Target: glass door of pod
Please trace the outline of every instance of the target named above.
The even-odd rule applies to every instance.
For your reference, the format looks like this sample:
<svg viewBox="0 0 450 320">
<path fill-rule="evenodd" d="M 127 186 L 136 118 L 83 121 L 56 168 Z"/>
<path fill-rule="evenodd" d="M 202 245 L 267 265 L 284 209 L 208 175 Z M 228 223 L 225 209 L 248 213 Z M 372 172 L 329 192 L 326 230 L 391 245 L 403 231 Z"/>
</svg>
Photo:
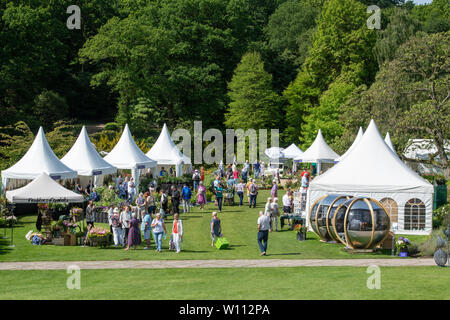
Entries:
<svg viewBox="0 0 450 320">
<path fill-rule="evenodd" d="M 329 210 L 333 205 L 337 199 L 339 199 L 344 196 L 340 195 L 333 194 L 331 195 L 327 195 L 320 198 L 314 203 L 311 209 L 310 219 L 310 223 L 315 233 L 319 236 L 322 241 L 329 241 L 333 239 L 330 235 L 328 229 L 328 220 L 327 222 Z"/>
<path fill-rule="evenodd" d="M 346 195 L 340 195 L 342 196 L 337 196 L 331 204 L 328 210 L 326 218 L 326 224 L 328 233 L 333 240 L 337 242 L 341 242 L 344 243 L 345 236 L 343 220 L 346 211 L 346 207 L 340 206 L 346 202 L 353 197 Z M 336 226 L 336 216 L 338 223 Z M 338 222 L 342 221 L 342 223 Z"/>
<path fill-rule="evenodd" d="M 389 232 L 390 228 L 390 219 L 389 215 L 382 205 L 382 204 L 374 199 L 362 197 L 350 199 L 342 205 L 347 207 L 343 221 L 345 237 L 343 240 L 346 246 L 356 249 L 372 249 L 385 239 Z"/>
</svg>

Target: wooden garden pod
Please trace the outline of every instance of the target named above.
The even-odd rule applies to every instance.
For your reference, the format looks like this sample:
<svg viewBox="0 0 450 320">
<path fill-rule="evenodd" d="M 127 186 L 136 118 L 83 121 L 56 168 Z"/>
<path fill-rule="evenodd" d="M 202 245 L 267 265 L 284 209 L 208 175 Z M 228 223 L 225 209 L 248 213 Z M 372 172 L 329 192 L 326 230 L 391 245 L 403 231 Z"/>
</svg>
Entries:
<svg viewBox="0 0 450 320">
<path fill-rule="evenodd" d="M 346 196 L 339 195 L 333 194 L 331 195 L 326 195 L 316 200 L 311 207 L 310 212 L 310 218 L 309 222 L 314 232 L 324 241 L 328 241 L 332 239 L 329 233 L 328 228 L 328 217 L 329 209 L 332 207 L 336 200 Z"/>
<path fill-rule="evenodd" d="M 391 224 L 389 215 L 381 203 L 374 199 L 362 197 L 352 198 L 342 203 L 335 209 L 335 213 L 331 222 L 331 226 L 333 229 L 333 235 L 348 247 L 356 249 L 369 249 L 373 248 L 381 242 L 388 236 Z"/>
<path fill-rule="evenodd" d="M 343 242 L 339 237 L 345 238 L 344 233 L 343 224 L 338 227 L 337 231 L 340 232 L 340 235 L 335 232 L 335 221 L 336 215 L 342 216 L 342 222 L 345 215 L 345 211 L 344 207 L 339 206 L 346 202 L 353 197 L 345 195 L 341 195 L 336 197 L 330 205 L 326 217 L 326 225 L 328 233 L 331 238 L 332 239 L 337 242 Z M 336 210 L 340 207 L 340 211 Z"/>
</svg>

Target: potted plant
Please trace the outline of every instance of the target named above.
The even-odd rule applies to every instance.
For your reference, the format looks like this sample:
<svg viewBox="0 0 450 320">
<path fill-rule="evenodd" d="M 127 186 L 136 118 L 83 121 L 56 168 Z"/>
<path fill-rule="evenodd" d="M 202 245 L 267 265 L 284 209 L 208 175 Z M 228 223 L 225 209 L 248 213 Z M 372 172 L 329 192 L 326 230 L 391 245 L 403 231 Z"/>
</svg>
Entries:
<svg viewBox="0 0 450 320">
<path fill-rule="evenodd" d="M 411 243 L 410 242 L 406 237 L 399 237 L 396 243 L 396 248 L 399 253 L 399 256 L 402 257 L 407 257 L 408 255 L 408 247 Z"/>
<path fill-rule="evenodd" d="M 306 231 L 305 227 L 301 224 L 297 224 L 294 229 L 297 233 L 296 238 L 297 236 L 297 240 L 301 241 L 305 241 L 306 239 Z"/>
<path fill-rule="evenodd" d="M 110 238 L 111 233 L 110 231 L 100 227 L 93 227 L 95 228 L 91 228 L 87 236 L 94 247 L 95 246 L 99 245 L 102 246 L 107 246 Z"/>
<path fill-rule="evenodd" d="M 73 207 L 70 211 L 70 213 L 74 221 L 81 221 L 82 217 L 83 209 L 78 207 Z"/>
</svg>

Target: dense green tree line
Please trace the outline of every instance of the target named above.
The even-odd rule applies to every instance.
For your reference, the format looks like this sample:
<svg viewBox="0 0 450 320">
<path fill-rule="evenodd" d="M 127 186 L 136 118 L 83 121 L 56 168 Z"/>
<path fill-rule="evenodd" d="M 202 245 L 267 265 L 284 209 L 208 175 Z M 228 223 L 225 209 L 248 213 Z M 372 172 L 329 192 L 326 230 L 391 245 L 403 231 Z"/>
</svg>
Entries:
<svg viewBox="0 0 450 320">
<path fill-rule="evenodd" d="M 154 140 L 165 121 L 171 129 L 178 127 L 192 128 L 194 120 L 203 120 L 203 128 L 280 128 L 282 144 L 298 143 L 305 149 L 313 140 L 319 128 L 337 152 L 345 152 L 360 125 L 366 125 L 369 118 L 374 117 L 382 130 L 392 132 L 394 143 L 400 149 L 404 147 L 408 137 L 431 138 L 441 145 L 448 137 L 449 115 L 447 50 L 450 23 L 448 0 L 434 0 L 431 4 L 418 6 L 403 0 L 76 0 L 0 0 L 0 128 L 22 121 L 15 133 L 27 135 L 24 123 L 34 132 L 40 124 L 48 131 L 58 128 L 57 121 L 74 119 L 78 122 L 113 122 L 106 133 L 115 136 L 111 128 L 120 128 L 128 122 L 137 138 L 145 138 L 148 143 Z M 69 30 L 66 26 L 67 6 L 77 4 L 81 10 L 81 30 Z M 381 8 L 381 30 L 369 29 L 366 24 L 368 18 L 367 7 L 374 4 Z M 442 64 L 437 74 L 405 67 L 408 60 Z M 420 55 L 411 60 L 412 48 L 419 50 Z M 413 126 L 420 116 L 430 119 Z M 5 139 L 0 144 L 10 147 L 12 139 Z M 10 132 L 13 128 L 7 127 L 0 132 Z M 435 45 L 439 40 L 444 46 Z"/>
</svg>

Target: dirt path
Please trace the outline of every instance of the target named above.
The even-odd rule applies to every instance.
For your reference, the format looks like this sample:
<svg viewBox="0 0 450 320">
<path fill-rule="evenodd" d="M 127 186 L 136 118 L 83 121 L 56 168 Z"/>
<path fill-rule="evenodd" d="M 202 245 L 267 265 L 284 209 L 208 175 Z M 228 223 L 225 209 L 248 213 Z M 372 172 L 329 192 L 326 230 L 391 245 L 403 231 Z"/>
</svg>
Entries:
<svg viewBox="0 0 450 320">
<path fill-rule="evenodd" d="M 294 260 L 266 259 L 262 258 L 253 260 L 171 260 L 149 261 L 95 261 L 33 262 L 6 262 L 0 263 L 0 270 L 63 270 L 72 265 L 76 265 L 83 269 L 127 269 L 131 268 L 138 269 L 173 268 L 227 268 L 282 267 L 310 267 L 331 266 L 366 267 L 372 265 L 383 267 L 391 266 L 396 267 L 436 266 L 434 260 L 429 258 L 409 259 L 343 259 L 337 260 L 327 259 L 321 260 L 317 259 L 313 260 Z"/>
</svg>

